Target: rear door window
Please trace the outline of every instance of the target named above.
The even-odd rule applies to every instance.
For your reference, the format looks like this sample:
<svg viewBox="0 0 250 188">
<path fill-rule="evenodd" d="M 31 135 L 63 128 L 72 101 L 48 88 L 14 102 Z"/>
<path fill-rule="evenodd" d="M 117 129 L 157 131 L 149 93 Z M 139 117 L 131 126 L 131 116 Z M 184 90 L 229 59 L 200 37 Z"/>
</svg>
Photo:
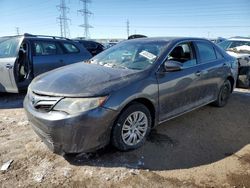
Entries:
<svg viewBox="0 0 250 188">
<path fill-rule="evenodd" d="M 36 56 L 53 55 L 62 54 L 62 50 L 58 44 L 58 43 L 51 41 L 35 41 L 34 44 L 34 48 L 35 54 Z"/>
<path fill-rule="evenodd" d="M 198 51 L 200 58 L 200 63 L 205 63 L 216 60 L 217 58 L 215 52 L 215 51 L 212 45 L 206 42 L 203 42 L 200 41 L 196 42 L 196 43 L 198 50 Z"/>
<path fill-rule="evenodd" d="M 66 51 L 66 53 L 79 53 L 80 51 L 74 44 L 68 43 L 66 42 L 64 42 L 62 43 Z"/>
</svg>

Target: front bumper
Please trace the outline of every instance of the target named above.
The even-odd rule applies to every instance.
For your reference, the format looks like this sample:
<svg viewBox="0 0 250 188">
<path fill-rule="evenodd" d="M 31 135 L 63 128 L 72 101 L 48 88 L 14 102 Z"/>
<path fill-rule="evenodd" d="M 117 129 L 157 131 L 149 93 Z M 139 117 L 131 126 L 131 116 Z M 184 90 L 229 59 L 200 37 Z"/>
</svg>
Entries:
<svg viewBox="0 0 250 188">
<path fill-rule="evenodd" d="M 35 109 L 30 102 L 26 95 L 24 102 L 24 108 L 26 112 L 28 118 L 32 125 L 33 129 L 48 147 L 54 152 L 59 154 L 68 153 L 73 153 L 90 152 L 105 146 L 109 143 L 112 126 L 116 116 L 117 112 L 112 110 L 100 107 L 90 111 L 81 114 L 75 115 L 69 115 L 65 113 L 61 112 L 52 111 L 48 112 L 40 112 Z"/>
</svg>

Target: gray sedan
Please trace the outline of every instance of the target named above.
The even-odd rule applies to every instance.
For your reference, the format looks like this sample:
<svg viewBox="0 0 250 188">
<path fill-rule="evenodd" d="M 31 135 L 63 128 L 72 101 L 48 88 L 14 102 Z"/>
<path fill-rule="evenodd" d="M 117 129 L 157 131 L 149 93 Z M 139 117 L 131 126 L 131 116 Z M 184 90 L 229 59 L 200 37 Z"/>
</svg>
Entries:
<svg viewBox="0 0 250 188">
<path fill-rule="evenodd" d="M 46 73 L 35 78 L 29 87 L 24 103 L 25 110 L 34 130 L 48 146 L 52 150 L 57 153 L 71 153 L 90 152 L 111 143 L 120 150 L 124 151 L 137 148 L 143 145 L 148 134 L 153 127 L 170 119 L 210 103 L 220 107 L 225 106 L 234 87 L 237 76 L 237 61 L 208 40 L 195 38 L 143 38 L 122 42 L 97 55 L 87 62 L 74 64 Z"/>
</svg>

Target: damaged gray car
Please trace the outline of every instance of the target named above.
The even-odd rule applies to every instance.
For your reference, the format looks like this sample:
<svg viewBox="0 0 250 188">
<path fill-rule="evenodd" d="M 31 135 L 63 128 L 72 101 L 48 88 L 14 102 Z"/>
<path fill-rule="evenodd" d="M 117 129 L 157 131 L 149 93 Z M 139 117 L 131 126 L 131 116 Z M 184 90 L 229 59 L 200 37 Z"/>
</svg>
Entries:
<svg viewBox="0 0 250 188">
<path fill-rule="evenodd" d="M 90 152 L 103 147 L 110 143 L 118 149 L 124 151 L 137 148 L 143 145 L 149 132 L 155 126 L 170 119 L 210 103 L 220 107 L 225 106 L 235 85 L 238 67 L 237 60 L 209 41 L 204 39 L 192 38 L 142 38 L 122 42 L 97 55 L 87 62 L 74 64 L 48 72 L 35 78 L 29 87 L 24 103 L 25 110 L 34 130 L 51 150 L 57 153 L 73 153 Z"/>
</svg>

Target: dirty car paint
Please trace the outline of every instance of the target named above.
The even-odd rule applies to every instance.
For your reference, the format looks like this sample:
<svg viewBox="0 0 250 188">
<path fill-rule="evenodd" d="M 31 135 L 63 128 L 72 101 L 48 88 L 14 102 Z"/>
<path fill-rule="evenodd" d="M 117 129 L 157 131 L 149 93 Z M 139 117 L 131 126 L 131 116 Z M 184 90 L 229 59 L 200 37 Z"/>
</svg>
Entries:
<svg viewBox="0 0 250 188">
<path fill-rule="evenodd" d="M 228 76 L 236 81 L 236 76 L 231 68 L 231 63 L 235 60 L 221 50 L 214 46 L 219 51 L 224 55 L 223 59 L 218 60 L 208 63 L 200 64 L 174 72 L 169 72 L 165 70 L 165 64 L 166 58 L 173 48 L 181 42 L 190 41 L 201 41 L 210 42 L 203 39 L 184 38 L 168 39 L 138 39 L 127 41 L 130 43 L 144 42 L 156 40 L 166 42 L 166 48 L 152 65 L 152 66 L 144 70 L 139 70 L 112 68 L 94 64 L 89 64 L 79 63 L 58 69 L 44 74 L 35 78 L 29 88 L 29 92 L 31 96 L 38 95 L 44 97 L 48 100 L 56 96 L 64 98 L 71 97 L 80 97 L 84 98 L 106 96 L 106 100 L 100 107 L 84 112 L 73 115 L 62 112 L 56 112 L 52 109 L 48 112 L 41 112 L 33 107 L 28 95 L 25 99 L 24 104 L 28 117 L 35 127 L 46 130 L 50 130 L 51 135 L 54 139 L 53 146 L 59 145 L 53 149 L 67 153 L 74 153 L 92 151 L 104 146 L 109 143 L 112 128 L 118 116 L 127 105 L 136 100 L 143 103 L 151 111 L 155 125 L 172 118 L 209 103 L 215 101 L 218 95 L 220 88 Z M 55 113 L 60 113 L 61 115 L 56 117 Z M 119 47 L 119 43 L 112 50 Z M 198 63 L 200 58 L 197 58 Z"/>
</svg>

